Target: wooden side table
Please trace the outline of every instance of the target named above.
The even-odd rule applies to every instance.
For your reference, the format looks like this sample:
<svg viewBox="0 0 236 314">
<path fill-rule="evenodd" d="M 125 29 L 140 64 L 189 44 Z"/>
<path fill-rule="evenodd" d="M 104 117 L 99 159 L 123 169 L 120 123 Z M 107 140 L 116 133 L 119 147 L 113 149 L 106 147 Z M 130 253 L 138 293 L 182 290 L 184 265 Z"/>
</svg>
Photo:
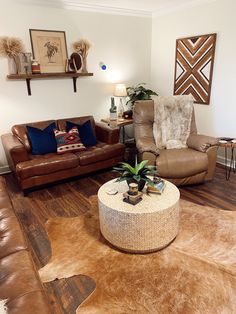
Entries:
<svg viewBox="0 0 236 314">
<path fill-rule="evenodd" d="M 224 148 L 225 152 L 225 162 L 226 176 L 226 180 L 229 180 L 232 169 L 235 174 L 236 170 L 236 156 L 235 152 L 236 146 L 236 140 L 231 141 L 227 141 L 219 140 L 219 146 Z M 228 149 L 230 149 L 230 161 L 228 165 L 228 162 Z"/>
<path fill-rule="evenodd" d="M 122 136 L 122 142 L 125 143 L 125 126 L 133 124 L 133 119 L 122 119 L 112 120 L 108 118 L 103 118 L 105 119 L 101 119 L 101 122 L 103 122 L 107 124 L 111 127 L 113 128 L 118 127 L 120 129 Z"/>
</svg>

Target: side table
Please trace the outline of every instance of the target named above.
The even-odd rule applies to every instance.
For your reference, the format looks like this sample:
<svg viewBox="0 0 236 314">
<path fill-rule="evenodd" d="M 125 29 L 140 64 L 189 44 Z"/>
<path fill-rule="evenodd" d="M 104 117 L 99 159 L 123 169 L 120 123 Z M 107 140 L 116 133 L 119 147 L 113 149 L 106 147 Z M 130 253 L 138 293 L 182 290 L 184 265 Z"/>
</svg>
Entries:
<svg viewBox="0 0 236 314">
<path fill-rule="evenodd" d="M 112 120 L 108 118 L 104 118 L 100 120 L 103 122 L 109 125 L 109 126 L 114 128 L 117 127 L 120 129 L 122 136 L 122 142 L 125 143 L 125 126 L 133 124 L 133 119 L 122 119 Z"/>
<path fill-rule="evenodd" d="M 219 146 L 224 148 L 225 152 L 225 162 L 226 176 L 226 180 L 229 180 L 232 169 L 235 174 L 236 170 L 236 156 L 235 152 L 236 146 L 236 140 L 227 141 L 225 140 L 219 140 Z M 228 162 L 228 149 L 230 149 L 230 161 L 228 165 Z"/>
</svg>

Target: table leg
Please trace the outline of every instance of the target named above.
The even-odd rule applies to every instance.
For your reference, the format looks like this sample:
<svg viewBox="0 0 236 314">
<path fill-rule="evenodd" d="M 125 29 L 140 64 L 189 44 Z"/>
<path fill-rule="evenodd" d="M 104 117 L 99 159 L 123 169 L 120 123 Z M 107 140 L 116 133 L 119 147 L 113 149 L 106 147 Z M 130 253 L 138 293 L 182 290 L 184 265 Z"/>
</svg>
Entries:
<svg viewBox="0 0 236 314">
<path fill-rule="evenodd" d="M 225 162 L 226 176 L 226 180 L 229 180 L 230 178 L 231 171 L 232 169 L 235 174 L 236 170 L 236 157 L 234 155 L 234 147 L 231 147 L 231 154 L 229 164 L 228 166 L 227 150 L 227 147 L 225 147 Z"/>
</svg>

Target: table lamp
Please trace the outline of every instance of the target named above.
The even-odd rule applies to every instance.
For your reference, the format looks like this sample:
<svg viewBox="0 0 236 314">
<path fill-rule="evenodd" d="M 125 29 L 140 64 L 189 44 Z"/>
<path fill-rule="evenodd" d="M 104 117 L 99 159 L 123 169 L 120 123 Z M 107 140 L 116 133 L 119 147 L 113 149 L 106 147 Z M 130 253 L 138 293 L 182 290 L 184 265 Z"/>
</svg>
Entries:
<svg viewBox="0 0 236 314">
<path fill-rule="evenodd" d="M 122 118 L 124 110 L 122 99 L 122 98 L 127 96 L 127 93 L 125 84 L 116 84 L 114 92 L 114 96 L 116 97 L 120 97 L 120 102 L 118 106 L 118 118 Z"/>
</svg>

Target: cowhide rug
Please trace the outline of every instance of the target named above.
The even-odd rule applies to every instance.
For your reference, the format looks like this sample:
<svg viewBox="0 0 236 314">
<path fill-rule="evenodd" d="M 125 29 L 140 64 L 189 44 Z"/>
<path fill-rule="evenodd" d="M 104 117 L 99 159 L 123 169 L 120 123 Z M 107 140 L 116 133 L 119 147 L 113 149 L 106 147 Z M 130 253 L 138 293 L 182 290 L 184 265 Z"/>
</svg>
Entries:
<svg viewBox="0 0 236 314">
<path fill-rule="evenodd" d="M 168 247 L 158 252 L 143 255 L 123 253 L 109 246 L 100 234 L 99 229 L 97 202 L 94 198 L 91 202 L 91 210 L 86 216 L 82 215 L 75 218 L 54 218 L 49 220 L 46 225 L 52 248 L 52 256 L 50 262 L 40 270 L 40 275 L 43 282 L 53 281 L 57 278 L 63 278 L 81 274 L 91 277 L 96 283 L 96 289 L 84 303 L 79 306 L 76 313 L 97 314 L 126 314 L 133 313 L 144 314 L 148 313 L 152 314 L 183 313 L 190 314 L 194 313 L 203 314 L 229 314 L 236 313 L 236 212 L 225 211 L 218 209 L 196 205 L 185 201 L 181 201 L 182 210 L 179 235 Z"/>
</svg>

